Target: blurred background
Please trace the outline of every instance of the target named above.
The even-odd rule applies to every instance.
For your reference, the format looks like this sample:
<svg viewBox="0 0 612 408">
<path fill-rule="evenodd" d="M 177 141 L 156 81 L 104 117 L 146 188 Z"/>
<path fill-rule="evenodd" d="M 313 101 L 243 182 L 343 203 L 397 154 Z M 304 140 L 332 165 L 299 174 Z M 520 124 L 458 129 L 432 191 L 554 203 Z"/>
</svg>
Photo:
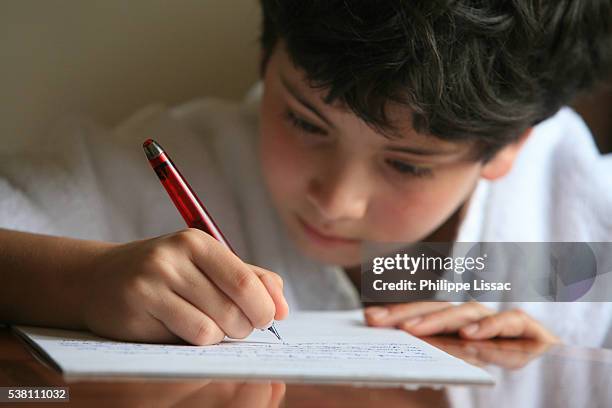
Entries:
<svg viewBox="0 0 612 408">
<path fill-rule="evenodd" d="M 0 140 L 6 149 L 31 141 L 57 118 L 66 113 L 86 113 L 105 125 L 113 125 L 143 106 L 155 102 L 173 105 L 198 96 L 209 95 L 238 100 L 258 78 L 258 39 L 260 19 L 259 4 L 257 0 L 0 0 Z M 575 106 L 587 121 L 595 134 L 602 151 L 612 151 L 612 85 L 602 86 L 575 102 Z"/>
<path fill-rule="evenodd" d="M 0 141 L 11 146 L 25 143 L 43 132 L 48 125 L 61 115 L 69 112 L 85 113 L 105 124 L 114 125 L 144 105 L 156 102 L 172 105 L 201 95 L 211 95 L 238 100 L 258 78 L 258 40 L 260 19 L 259 2 L 255 0 L 0 0 Z"/>
</svg>

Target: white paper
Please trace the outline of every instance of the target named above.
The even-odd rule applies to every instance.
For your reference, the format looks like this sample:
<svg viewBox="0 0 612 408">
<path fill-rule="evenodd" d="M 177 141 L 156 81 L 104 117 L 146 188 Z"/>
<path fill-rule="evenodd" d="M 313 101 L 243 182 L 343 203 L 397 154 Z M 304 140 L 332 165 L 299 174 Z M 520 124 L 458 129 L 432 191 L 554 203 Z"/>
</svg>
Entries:
<svg viewBox="0 0 612 408">
<path fill-rule="evenodd" d="M 256 331 L 244 340 L 229 340 L 210 346 L 166 345 L 120 342 L 99 338 L 89 333 L 43 328 L 19 326 L 17 330 L 51 359 L 69 377 L 120 375 L 231 378 L 259 378 L 327 382 L 402 383 L 412 382 L 425 383 L 493 383 L 491 376 L 486 372 L 446 353 L 417 338 L 399 330 L 366 327 L 363 322 L 362 310 L 339 312 L 309 312 L 293 313 L 287 320 L 275 323 L 284 342 L 278 341 L 270 331 Z"/>
</svg>

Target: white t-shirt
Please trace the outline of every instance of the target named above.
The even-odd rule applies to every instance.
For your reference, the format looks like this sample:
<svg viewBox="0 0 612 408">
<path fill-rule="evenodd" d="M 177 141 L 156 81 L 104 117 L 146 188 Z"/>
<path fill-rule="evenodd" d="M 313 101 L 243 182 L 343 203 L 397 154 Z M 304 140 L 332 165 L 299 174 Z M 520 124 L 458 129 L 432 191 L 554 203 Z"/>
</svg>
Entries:
<svg viewBox="0 0 612 408">
<path fill-rule="evenodd" d="M 292 310 L 317 309 L 347 309 L 360 307 L 359 295 L 341 268 L 316 262 L 303 256 L 292 243 L 272 206 L 263 182 L 257 155 L 257 97 L 239 104 L 204 98 L 170 109 L 155 105 L 142 109 L 111 132 L 84 118 L 66 118 L 50 131 L 42 144 L 0 156 L 0 227 L 83 238 L 122 242 L 165 234 L 186 227 L 145 158 L 141 145 L 146 138 L 154 138 L 164 147 L 198 194 L 242 259 L 281 274 L 285 282 L 285 294 Z M 480 181 L 471 199 L 466 216 L 459 229 L 458 240 L 467 242 L 534 241 L 612 241 L 612 158 L 599 156 L 588 130 L 578 115 L 565 107 L 557 115 L 536 127 L 509 176 L 495 182 Z M 612 347 L 612 303 L 506 303 L 491 305 L 499 309 L 521 307 L 568 343 Z"/>
</svg>

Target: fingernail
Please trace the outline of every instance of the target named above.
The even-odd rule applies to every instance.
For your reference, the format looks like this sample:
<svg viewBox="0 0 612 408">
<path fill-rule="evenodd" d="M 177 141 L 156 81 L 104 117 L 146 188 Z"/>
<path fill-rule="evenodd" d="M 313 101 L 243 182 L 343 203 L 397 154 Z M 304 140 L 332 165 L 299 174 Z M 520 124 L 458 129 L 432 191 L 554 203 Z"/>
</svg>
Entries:
<svg viewBox="0 0 612 408">
<path fill-rule="evenodd" d="M 421 322 L 423 319 L 422 317 L 418 316 L 407 320 L 402 323 L 403 327 L 405 327 L 405 328 L 414 326 Z"/>
<path fill-rule="evenodd" d="M 387 308 L 379 307 L 369 307 L 371 308 L 367 308 L 365 312 L 369 318 L 376 320 L 380 320 L 382 319 L 389 314 L 389 312 Z"/>
<path fill-rule="evenodd" d="M 274 323 L 275 320 L 273 318 L 270 322 L 263 327 L 259 328 L 259 330 L 264 331 L 271 327 Z"/>
<path fill-rule="evenodd" d="M 479 328 L 479 324 L 477 323 L 473 323 L 463 328 L 463 332 L 468 335 L 471 335 L 477 332 Z"/>
</svg>

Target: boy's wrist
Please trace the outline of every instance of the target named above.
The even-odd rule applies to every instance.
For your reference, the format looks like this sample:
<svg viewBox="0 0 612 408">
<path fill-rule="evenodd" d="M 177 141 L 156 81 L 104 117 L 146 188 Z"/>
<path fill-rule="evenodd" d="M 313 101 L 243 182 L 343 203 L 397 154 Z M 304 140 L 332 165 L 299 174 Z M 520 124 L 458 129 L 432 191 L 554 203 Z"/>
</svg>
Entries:
<svg viewBox="0 0 612 408">
<path fill-rule="evenodd" d="M 65 271 L 61 276 L 61 285 L 63 294 L 62 307 L 66 312 L 65 316 L 69 316 L 68 322 L 70 326 L 76 329 L 88 329 L 86 314 L 88 307 L 89 300 L 95 293 L 98 280 L 94 279 L 94 275 L 98 269 L 98 266 L 102 257 L 119 244 L 97 241 L 82 241 L 79 248 L 74 251 L 78 254 L 76 258 Z"/>
<path fill-rule="evenodd" d="M 89 274 L 100 255 L 116 244 L 67 238 L 0 229 L 0 263 L 2 267 L 3 283 L 0 287 L 0 321 L 13 324 L 36 325 L 79 329 L 84 328 L 83 308 L 87 301 L 90 283 Z"/>
</svg>

